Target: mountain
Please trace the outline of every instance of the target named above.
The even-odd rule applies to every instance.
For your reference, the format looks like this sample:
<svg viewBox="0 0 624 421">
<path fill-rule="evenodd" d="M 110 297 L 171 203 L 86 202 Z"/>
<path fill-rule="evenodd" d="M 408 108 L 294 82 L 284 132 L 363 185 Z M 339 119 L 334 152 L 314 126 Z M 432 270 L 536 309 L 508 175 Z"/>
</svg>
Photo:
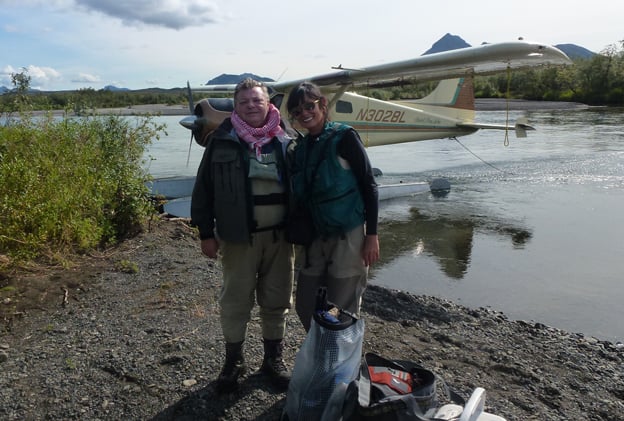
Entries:
<svg viewBox="0 0 624 421">
<path fill-rule="evenodd" d="M 236 84 L 248 77 L 249 77 L 262 82 L 273 82 L 274 80 L 269 78 L 263 77 L 258 76 L 251 73 L 244 73 L 239 75 L 229 74 L 222 74 L 219 76 L 208 81 L 207 85 L 233 84 Z"/>
<path fill-rule="evenodd" d="M 423 55 L 426 55 L 441 52 L 458 49 L 469 47 L 471 47 L 471 45 L 465 42 L 461 37 L 447 33 L 441 38 L 433 44 L 431 48 L 424 52 Z"/>
<path fill-rule="evenodd" d="M 423 55 L 458 49 L 469 47 L 471 47 L 471 45 L 464 41 L 461 37 L 448 33 L 433 44 L 431 48 L 424 52 Z M 573 60 L 578 59 L 590 59 L 595 53 L 583 47 L 573 44 L 559 44 L 554 46 L 562 51 Z"/>
<path fill-rule="evenodd" d="M 122 91 L 130 91 L 130 89 L 126 88 L 122 88 L 116 87 L 112 85 L 107 85 L 102 89 L 105 91 L 117 92 Z"/>
<path fill-rule="evenodd" d="M 596 53 L 593 52 L 583 47 L 573 44 L 558 44 L 554 46 L 559 49 L 565 53 L 569 58 L 573 60 L 580 59 L 591 59 Z"/>
<path fill-rule="evenodd" d="M 9 90 L 9 89 L 4 86 L 0 86 L 0 95 L 5 93 L 10 91 Z"/>
</svg>

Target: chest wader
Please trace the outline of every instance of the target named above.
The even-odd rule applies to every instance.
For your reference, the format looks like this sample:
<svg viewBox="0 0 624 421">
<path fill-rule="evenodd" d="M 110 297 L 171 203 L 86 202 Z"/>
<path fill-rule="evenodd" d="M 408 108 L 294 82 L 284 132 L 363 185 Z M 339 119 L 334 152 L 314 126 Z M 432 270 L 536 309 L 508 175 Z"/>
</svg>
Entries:
<svg viewBox="0 0 624 421">
<path fill-rule="evenodd" d="M 274 158 L 269 164 L 276 164 L 274 168 L 251 161 L 243 148 L 228 146 L 214 152 L 212 163 L 212 170 L 218 181 L 215 185 L 215 201 L 221 199 L 220 206 L 216 206 L 217 232 L 223 232 L 226 241 L 240 242 L 251 241 L 253 233 L 281 228 L 282 223 L 271 223 L 267 226 L 259 226 L 258 222 L 253 216 L 254 206 L 261 206 L 285 204 L 284 192 L 254 192 L 252 188 L 253 178 L 269 180 L 274 178 L 279 179 L 279 172 L 282 167 L 279 152 L 279 144 L 276 144 L 273 154 Z M 216 386 L 218 393 L 230 393 L 238 388 L 238 379 L 247 372 L 243 350 L 244 340 L 239 342 L 225 342 L 225 363 L 217 379 Z M 260 372 L 268 376 L 274 386 L 281 391 L 285 391 L 290 381 L 290 373 L 283 361 L 283 339 L 271 339 L 263 338 L 264 356 Z"/>
</svg>

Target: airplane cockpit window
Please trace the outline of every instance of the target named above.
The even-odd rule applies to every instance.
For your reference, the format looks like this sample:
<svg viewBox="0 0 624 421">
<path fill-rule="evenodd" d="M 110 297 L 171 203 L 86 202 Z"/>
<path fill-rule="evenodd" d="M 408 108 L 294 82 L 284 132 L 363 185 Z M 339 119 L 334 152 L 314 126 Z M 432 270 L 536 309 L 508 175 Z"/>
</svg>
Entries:
<svg viewBox="0 0 624 421">
<path fill-rule="evenodd" d="M 337 101 L 335 109 L 337 113 L 344 113 L 349 114 L 353 113 L 353 106 L 351 102 L 349 102 L 341 100 Z"/>
<path fill-rule="evenodd" d="M 209 98 L 208 100 L 211 107 L 217 111 L 230 112 L 234 111 L 234 106 L 233 99 L 229 98 Z"/>
</svg>

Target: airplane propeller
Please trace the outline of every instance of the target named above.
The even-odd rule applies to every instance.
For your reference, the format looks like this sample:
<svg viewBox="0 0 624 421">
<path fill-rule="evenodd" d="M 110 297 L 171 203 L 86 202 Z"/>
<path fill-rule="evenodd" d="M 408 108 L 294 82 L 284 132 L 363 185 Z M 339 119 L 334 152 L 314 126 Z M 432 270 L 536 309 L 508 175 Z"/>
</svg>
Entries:
<svg viewBox="0 0 624 421">
<path fill-rule="evenodd" d="M 190 161 L 190 157 L 193 140 L 196 132 L 201 134 L 201 128 L 197 123 L 198 118 L 195 114 L 192 92 L 189 81 L 187 81 L 187 92 L 190 116 L 184 118 L 179 122 L 182 126 L 190 130 L 191 133 L 186 165 L 188 166 Z"/>
<path fill-rule="evenodd" d="M 194 114 L 194 107 L 192 95 L 192 91 L 190 85 L 190 83 L 187 79 L 187 99 L 188 97 L 189 108 L 190 114 Z"/>
</svg>

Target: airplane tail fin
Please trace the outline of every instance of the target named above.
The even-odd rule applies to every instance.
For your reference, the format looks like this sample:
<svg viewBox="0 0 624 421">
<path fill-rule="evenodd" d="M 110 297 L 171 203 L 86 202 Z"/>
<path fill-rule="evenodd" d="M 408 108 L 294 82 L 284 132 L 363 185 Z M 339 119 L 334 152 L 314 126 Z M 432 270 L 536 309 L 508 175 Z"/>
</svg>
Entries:
<svg viewBox="0 0 624 421">
<path fill-rule="evenodd" d="M 473 80 L 472 76 L 468 76 L 463 78 L 448 79 L 440 81 L 436 87 L 431 93 L 424 97 L 413 101 L 418 104 L 434 106 L 440 106 L 468 110 L 474 110 L 475 106 Z"/>
<path fill-rule="evenodd" d="M 476 114 L 475 107 L 473 80 L 472 76 L 467 76 L 462 78 L 449 79 L 441 80 L 433 91 L 423 98 L 411 100 L 395 101 L 405 106 L 415 107 L 424 111 L 454 119 L 466 123 L 472 123 Z"/>
</svg>

